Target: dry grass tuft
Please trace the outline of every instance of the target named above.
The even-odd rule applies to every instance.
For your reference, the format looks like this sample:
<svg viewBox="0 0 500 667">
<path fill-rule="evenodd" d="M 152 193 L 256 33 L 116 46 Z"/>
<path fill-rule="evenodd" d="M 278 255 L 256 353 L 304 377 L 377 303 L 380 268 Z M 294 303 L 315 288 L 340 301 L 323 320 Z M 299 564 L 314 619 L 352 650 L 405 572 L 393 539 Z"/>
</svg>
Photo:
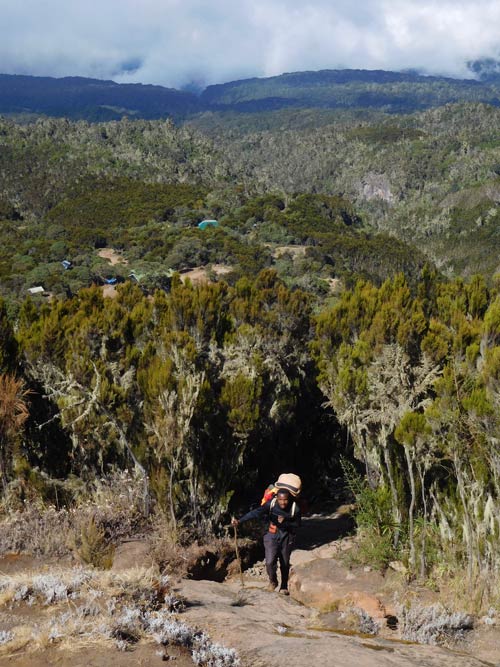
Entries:
<svg viewBox="0 0 500 667">
<path fill-rule="evenodd" d="M 240 589 L 236 595 L 234 600 L 231 602 L 231 606 L 236 607 L 243 607 L 248 605 L 252 606 L 254 604 L 250 600 L 246 591 Z"/>
<path fill-rule="evenodd" d="M 235 651 L 213 643 L 205 633 L 187 626 L 176 617 L 185 608 L 185 601 L 172 593 L 167 577 L 156 577 L 152 569 L 135 568 L 121 573 L 78 568 L 56 570 L 46 573 L 28 573 L 0 577 L 0 589 L 5 604 L 15 605 L 26 604 L 42 604 L 51 612 L 46 620 L 31 627 L 19 626 L 0 636 L 0 656 L 10 654 L 21 648 L 31 651 L 57 646 L 76 651 L 84 645 L 105 643 L 113 645 L 120 650 L 132 650 L 134 645 L 143 638 L 153 638 L 158 644 L 165 646 L 170 643 L 183 646 L 190 650 L 195 664 L 201 667 L 237 667 L 240 663 Z"/>
<path fill-rule="evenodd" d="M 93 482 L 87 489 L 78 493 L 71 507 L 57 508 L 41 501 L 26 503 L 22 510 L 3 507 L 3 516 L 0 521 L 0 553 L 19 552 L 42 556 L 61 556 L 73 552 L 85 563 L 106 567 L 112 558 L 112 545 L 124 538 L 137 532 L 145 523 L 143 516 L 142 477 L 130 472 L 113 472 L 107 477 Z"/>
<path fill-rule="evenodd" d="M 7 633 L 5 641 L 0 643 L 0 656 L 14 653 L 22 650 L 30 646 L 33 639 L 33 629 L 28 626 L 24 625 L 22 626 L 18 626 Z"/>
<path fill-rule="evenodd" d="M 114 547 L 110 542 L 103 527 L 97 524 L 95 517 L 91 516 L 87 522 L 81 522 L 79 528 L 79 534 L 73 533 L 71 542 L 74 550 L 79 557 L 82 563 L 104 569 L 110 569 L 113 563 Z"/>
</svg>

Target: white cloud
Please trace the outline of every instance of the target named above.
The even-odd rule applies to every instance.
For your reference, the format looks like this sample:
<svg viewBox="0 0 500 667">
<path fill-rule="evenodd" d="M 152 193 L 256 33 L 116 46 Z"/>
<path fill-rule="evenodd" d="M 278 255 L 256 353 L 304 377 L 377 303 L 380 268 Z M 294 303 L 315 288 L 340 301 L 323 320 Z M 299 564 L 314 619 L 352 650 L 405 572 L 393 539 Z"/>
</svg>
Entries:
<svg viewBox="0 0 500 667">
<path fill-rule="evenodd" d="M 430 73 L 467 76 L 466 61 L 482 57 L 497 57 L 500 52 L 500 3 L 496 0 L 368 0 L 362 4 L 347 0 L 136 0 L 17 0 L 0 0 L 0 72 L 56 76 L 77 75 L 178 86 L 195 79 L 210 83 L 251 76 L 273 75 L 286 71 L 345 67 L 375 69 L 421 68 Z"/>
</svg>

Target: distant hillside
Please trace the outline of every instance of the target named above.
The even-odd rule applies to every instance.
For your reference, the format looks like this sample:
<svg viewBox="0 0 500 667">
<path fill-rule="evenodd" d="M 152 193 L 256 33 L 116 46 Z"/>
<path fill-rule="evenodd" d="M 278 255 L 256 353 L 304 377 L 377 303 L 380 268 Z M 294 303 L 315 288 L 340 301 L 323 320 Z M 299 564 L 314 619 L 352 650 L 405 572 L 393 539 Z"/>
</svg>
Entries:
<svg viewBox="0 0 500 667">
<path fill-rule="evenodd" d="M 125 116 L 148 119 L 163 118 L 169 116 L 179 117 L 199 111 L 199 101 L 194 94 L 160 86 L 136 84 L 118 84 L 114 82 L 78 77 L 57 78 L 9 75 L 0 74 L 0 114 L 32 114 L 100 121 L 119 119 Z"/>
<path fill-rule="evenodd" d="M 286 110 L 258 114 L 226 113 L 201 115 L 192 121 L 192 126 L 206 132 L 242 181 L 259 182 L 262 191 L 341 193 L 352 201 L 364 221 L 375 229 L 416 245 L 435 260 L 445 273 L 469 275 L 478 271 L 491 276 L 500 272 L 500 109 L 489 105 L 468 103 L 450 105 L 402 116 L 364 110 L 362 115 L 354 111 Z"/>
<path fill-rule="evenodd" d="M 255 276 L 261 270 L 272 266 L 288 285 L 304 289 L 319 298 L 328 297 L 339 280 L 348 285 L 360 276 L 380 282 L 402 270 L 415 283 L 427 258 L 410 245 L 367 228 L 348 199 L 337 195 L 268 192 L 260 194 L 260 184 L 233 170 L 224 153 L 232 147 L 221 141 L 221 146 L 188 126 L 177 127 L 172 121 L 125 120 L 102 123 L 71 122 L 64 119 L 45 119 L 19 125 L 10 120 L 0 120 L 0 293 L 0 297 L 22 301 L 30 287 L 44 287 L 46 294 L 69 295 L 93 283 L 103 284 L 107 280 L 127 280 L 131 275 L 146 289 L 167 286 L 172 270 L 198 269 L 216 279 L 215 266 L 224 268 L 224 280 L 234 284 L 243 276 Z M 215 218 L 220 224 L 206 229 L 197 227 L 202 220 Z M 110 256 L 119 260 L 111 265 Z"/>
<path fill-rule="evenodd" d="M 500 81 L 494 76 L 481 81 L 422 76 L 411 72 L 404 73 L 358 70 L 324 70 L 316 72 L 296 72 L 273 77 L 248 79 L 210 86 L 198 96 L 193 93 L 151 85 L 125 84 L 78 77 L 56 78 L 9 75 L 0 75 L 0 114 L 23 116 L 41 115 L 98 121 L 114 120 L 127 116 L 132 118 L 155 119 L 170 117 L 181 119 L 206 111 L 258 112 L 285 109 L 309 108 L 328 109 L 370 109 L 393 113 L 407 113 L 457 102 L 482 102 L 500 107 Z"/>
<path fill-rule="evenodd" d="M 459 80 L 442 77 L 423 76 L 415 73 L 398 73 L 379 70 L 374 71 L 360 70 L 324 70 L 318 71 L 289 73 L 262 79 L 256 78 L 209 86 L 202 94 L 200 99 L 204 105 L 221 110 L 259 111 L 293 107 L 348 108 L 375 108 L 391 112 L 411 112 L 451 103 L 471 101 L 500 105 L 500 87 L 497 82 L 482 82 L 470 79 Z"/>
</svg>

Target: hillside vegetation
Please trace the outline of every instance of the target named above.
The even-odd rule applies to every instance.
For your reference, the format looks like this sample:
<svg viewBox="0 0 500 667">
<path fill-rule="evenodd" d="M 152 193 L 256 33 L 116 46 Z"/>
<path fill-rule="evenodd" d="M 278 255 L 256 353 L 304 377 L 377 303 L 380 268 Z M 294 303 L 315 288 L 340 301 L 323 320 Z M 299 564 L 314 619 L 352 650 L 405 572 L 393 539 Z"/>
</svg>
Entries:
<svg viewBox="0 0 500 667">
<path fill-rule="evenodd" d="M 268 78 L 255 78 L 209 86 L 200 96 L 201 102 L 215 107 L 254 112 L 293 107 L 348 108 L 376 108 L 394 113 L 405 113 L 456 102 L 485 102 L 497 105 L 499 101 L 498 81 L 457 80 L 443 77 L 425 76 L 408 72 L 401 73 L 375 70 L 323 70 L 316 71 L 288 73 Z"/>
<path fill-rule="evenodd" d="M 401 560 L 406 576 L 437 586 L 454 579 L 476 611 L 498 603 L 500 487 L 500 306 L 498 269 L 499 113 L 493 106 L 467 103 L 398 116 L 366 111 L 279 111 L 262 115 L 204 114 L 179 127 L 168 121 L 125 120 L 91 124 L 51 118 L 21 125 L 4 119 L 0 123 L 0 288 L 0 401 L 1 549 L 29 549 L 59 554 L 97 544 L 96 565 L 108 560 L 113 544 L 134 531 L 159 529 L 170 546 L 220 534 L 229 517 L 285 469 L 300 472 L 311 495 L 328 499 L 334 477 L 343 474 L 357 508 L 358 562 L 382 568 Z M 134 507 L 113 491 L 125 475 Z M 204 218 L 218 221 L 204 230 L 197 226 Z M 55 536 L 35 545 L 33 534 Z M 33 285 L 45 292 L 25 298 Z M 183 272 L 196 268 L 197 283 Z M 102 285 L 117 280 L 111 295 Z"/>
<path fill-rule="evenodd" d="M 136 84 L 118 84 L 112 81 L 106 81 L 81 77 L 72 77 L 58 78 L 0 74 L 0 113 L 15 115 L 22 118 L 38 115 L 62 117 L 92 121 L 103 121 L 122 118 L 124 115 L 132 118 L 153 118 L 180 117 L 200 110 L 199 102 L 194 94 L 160 86 Z"/>
<path fill-rule="evenodd" d="M 1 288 L 4 295 L 22 299 L 28 288 L 39 285 L 54 294 L 74 294 L 79 288 L 113 278 L 124 279 L 133 271 L 146 287 L 165 285 L 173 271 L 224 263 L 232 268 L 232 281 L 273 264 L 289 285 L 298 284 L 312 292 L 327 295 L 329 278 L 353 279 L 356 274 L 380 281 L 400 270 L 414 279 L 425 262 L 424 256 L 395 238 L 371 232 L 346 197 L 282 192 L 271 195 L 259 194 L 260 184 L 253 179 L 240 178 L 226 154 L 226 146 L 187 127 L 176 128 L 171 122 L 124 121 L 100 124 L 70 123 L 65 120 L 45 120 L 22 126 L 4 120 L 0 125 L 0 165 L 3 175 L 0 193 L 0 213 L 3 241 L 0 257 Z M 97 252 L 106 246 L 122 252 L 123 263 L 111 267 Z M 277 246 L 304 245 L 304 253 L 298 258 L 285 253 L 278 258 L 273 253 Z M 201 230 L 196 226 L 200 220 L 217 217 L 220 227 Z M 62 261 L 71 261 L 71 270 L 63 269 Z"/>
<path fill-rule="evenodd" d="M 407 242 L 414 243 L 448 274 L 471 275 L 479 271 L 491 275 L 498 271 L 500 242 L 497 217 L 500 198 L 500 111 L 490 105 L 451 105 L 411 115 L 396 116 L 343 113 L 336 118 L 319 113 L 319 127 L 315 125 L 316 112 L 275 112 L 260 119 L 251 115 L 203 115 L 192 123 L 210 136 L 219 146 L 224 144 L 224 154 L 239 175 L 256 182 L 263 191 L 271 189 L 342 194 L 352 201 L 367 226 L 375 231 L 388 233 Z"/>
<path fill-rule="evenodd" d="M 494 595 L 498 557 L 498 478 L 499 296 L 477 277 L 468 286 L 461 281 L 442 283 L 426 269 L 413 294 L 402 275 L 377 287 L 364 281 L 344 293 L 337 303 L 314 316 L 310 297 L 304 291 L 287 289 L 272 270 L 265 270 L 253 281 L 242 277 L 233 288 L 223 283 L 196 287 L 174 280 L 168 294 L 158 290 L 152 300 L 130 285 L 120 286 L 116 300 L 105 299 L 98 288 L 83 290 L 70 300 L 53 301 L 38 310 L 30 300 L 22 306 L 15 335 L 2 308 L 1 404 L 16 406 L 2 413 L 0 462 L 4 483 L 4 502 L 13 507 L 27 498 L 54 499 L 55 476 L 87 476 L 134 463 L 144 477 L 144 496 L 165 512 L 175 533 L 183 522 L 200 535 L 215 529 L 226 512 L 234 490 L 240 494 L 264 483 L 263 477 L 284 467 L 300 470 L 306 480 L 313 480 L 316 492 L 328 484 L 340 452 L 349 452 L 339 426 L 347 428 L 355 457 L 363 463 L 366 481 L 347 471 L 361 509 L 358 522 L 366 541 L 360 558 L 383 567 L 396 558 L 403 559 L 412 575 L 452 576 L 465 567 L 470 585 L 481 586 L 481 600 Z M 75 502 L 74 485 L 60 484 L 59 497 Z M 116 529 L 105 514 L 103 527 L 113 535 Z M 25 394 L 28 382 L 38 395 Z"/>
</svg>

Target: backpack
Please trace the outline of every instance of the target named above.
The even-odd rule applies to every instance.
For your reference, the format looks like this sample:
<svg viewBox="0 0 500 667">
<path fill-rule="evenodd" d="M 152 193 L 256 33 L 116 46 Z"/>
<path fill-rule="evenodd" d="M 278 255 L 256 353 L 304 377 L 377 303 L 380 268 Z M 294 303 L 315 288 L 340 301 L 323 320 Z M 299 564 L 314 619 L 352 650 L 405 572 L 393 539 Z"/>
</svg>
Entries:
<svg viewBox="0 0 500 667">
<path fill-rule="evenodd" d="M 270 484 L 266 489 L 261 500 L 261 506 L 267 503 L 267 502 L 275 497 L 278 490 L 276 486 L 274 484 Z"/>
<path fill-rule="evenodd" d="M 279 489 L 285 489 L 291 493 L 294 498 L 299 495 L 302 488 L 302 481 L 298 475 L 295 475 L 291 472 L 286 472 L 279 476 L 274 485 Z"/>
</svg>

